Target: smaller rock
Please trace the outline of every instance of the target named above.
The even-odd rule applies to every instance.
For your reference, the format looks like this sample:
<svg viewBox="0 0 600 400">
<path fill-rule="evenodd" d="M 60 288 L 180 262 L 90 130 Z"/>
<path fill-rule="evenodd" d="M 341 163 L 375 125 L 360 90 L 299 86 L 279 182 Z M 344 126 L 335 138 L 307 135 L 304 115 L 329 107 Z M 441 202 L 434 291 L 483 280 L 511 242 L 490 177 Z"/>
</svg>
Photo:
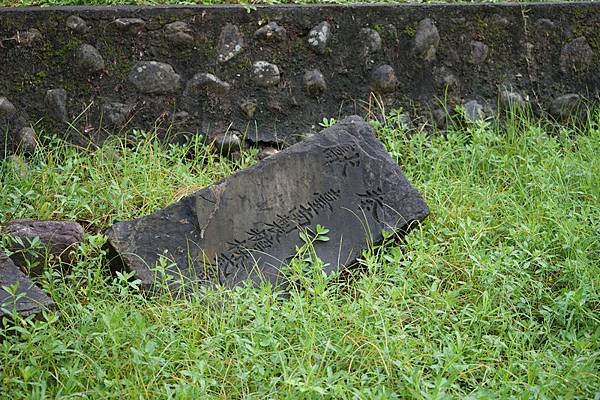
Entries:
<svg viewBox="0 0 600 400">
<path fill-rule="evenodd" d="M 8 223 L 3 229 L 3 233 L 8 236 L 9 248 L 14 254 L 10 257 L 24 270 L 30 270 L 30 274 L 41 275 L 45 266 L 45 261 L 50 257 L 55 258 L 66 264 L 72 262 L 71 252 L 83 241 L 84 230 L 81 225 L 75 222 L 59 221 L 14 220 Z M 39 248 L 31 248 L 31 244 L 39 241 Z"/>
<path fill-rule="evenodd" d="M 382 65 L 373 70 L 370 76 L 370 86 L 373 91 L 381 93 L 389 93 L 395 91 L 397 87 L 398 83 L 393 67 L 389 65 Z"/>
<path fill-rule="evenodd" d="M 359 33 L 359 38 L 362 44 L 363 48 L 363 54 L 367 55 L 378 52 L 382 49 L 382 40 L 379 33 L 373 29 L 369 28 L 362 28 Z"/>
<path fill-rule="evenodd" d="M 253 64 L 253 78 L 256 83 L 260 86 L 265 87 L 274 86 L 280 83 L 280 71 L 277 65 L 264 61 L 258 61 Z"/>
<path fill-rule="evenodd" d="M 48 115 L 54 119 L 58 121 L 62 122 L 66 121 L 67 117 L 67 93 L 65 89 L 61 88 L 57 88 L 55 89 L 51 89 L 46 92 L 45 100 L 45 104 L 47 108 Z"/>
<path fill-rule="evenodd" d="M 178 124 L 184 123 L 189 117 L 189 113 L 185 111 L 179 111 L 173 114 L 171 120 L 172 118 L 173 123 Z"/>
<path fill-rule="evenodd" d="M 165 36 L 168 40 L 177 45 L 186 45 L 194 43 L 193 31 L 190 26 L 186 23 L 182 21 L 176 21 L 165 25 L 164 30 Z"/>
<path fill-rule="evenodd" d="M 4 318 L 13 318 L 13 312 L 23 317 L 40 314 L 45 310 L 51 310 L 55 308 L 54 302 L 25 275 L 12 261 L 7 255 L 0 253 L 0 321 Z M 15 294 L 11 293 L 7 288 L 17 287 Z"/>
<path fill-rule="evenodd" d="M 464 104 L 464 114 L 465 118 L 468 122 L 475 123 L 483 121 L 485 119 L 485 115 L 483 106 L 479 102 L 475 100 L 470 100 Z"/>
<path fill-rule="evenodd" d="M 560 58 L 560 68 L 563 73 L 574 72 L 579 72 L 587 70 L 590 66 L 593 59 L 594 53 L 587 41 L 586 37 L 578 37 L 564 46 L 561 51 Z"/>
<path fill-rule="evenodd" d="M 440 129 L 444 129 L 447 127 L 448 121 L 448 116 L 446 110 L 445 110 L 441 108 L 438 108 L 432 111 L 432 119 L 436 128 Z"/>
<path fill-rule="evenodd" d="M 470 46 L 471 52 L 470 50 L 470 54 L 469 63 L 477 65 L 484 63 L 488 56 L 489 51 L 489 47 L 484 43 L 477 41 L 471 41 Z"/>
<path fill-rule="evenodd" d="M 322 73 L 317 69 L 312 70 L 308 71 L 304 74 L 303 81 L 305 90 L 311 95 L 318 96 L 324 93 L 327 89 L 327 85 L 324 77 Z"/>
<path fill-rule="evenodd" d="M 89 29 L 89 28 L 85 20 L 84 20 L 80 17 L 76 15 L 70 15 L 66 20 L 66 26 L 71 30 L 78 33 L 82 34 L 86 33 Z"/>
<path fill-rule="evenodd" d="M 435 60 L 437 48 L 439 44 L 440 38 L 438 30 L 432 19 L 426 18 L 419 22 L 416 32 L 414 42 L 415 53 L 426 61 L 431 61 Z"/>
<path fill-rule="evenodd" d="M 566 118 L 576 113 L 582 104 L 583 98 L 577 94 L 572 93 L 557 97 L 551 102 L 549 110 L 551 114 L 557 117 Z"/>
<path fill-rule="evenodd" d="M 28 127 L 23 127 L 17 134 L 18 147 L 26 153 L 33 154 L 37 147 L 37 137 L 36 133 L 32 128 Z"/>
<path fill-rule="evenodd" d="M 238 27 L 232 24 L 228 24 L 223 27 L 218 42 L 218 62 L 225 63 L 233 58 L 243 50 L 244 46 L 244 39 Z"/>
<path fill-rule="evenodd" d="M 248 119 L 252 119 L 253 118 L 257 108 L 257 105 L 255 101 L 251 100 L 243 100 L 240 104 L 240 108 L 244 114 Z"/>
<path fill-rule="evenodd" d="M 220 153 L 225 156 L 241 151 L 242 147 L 242 142 L 240 133 L 236 131 L 226 131 L 228 132 L 219 133 L 215 135 L 211 142 L 215 149 Z"/>
<path fill-rule="evenodd" d="M 136 34 L 141 32 L 146 29 L 146 23 L 143 19 L 137 18 L 118 18 L 113 22 L 117 29 L 123 32 L 133 33 Z"/>
<path fill-rule="evenodd" d="M 76 53 L 76 57 L 77 63 L 80 69 L 87 72 L 92 73 L 97 73 L 105 70 L 105 64 L 103 58 L 96 48 L 89 44 L 82 44 L 78 49 Z"/>
<path fill-rule="evenodd" d="M 257 156 L 257 160 L 262 160 L 274 155 L 278 154 L 280 152 L 278 149 L 271 147 L 263 147 L 259 152 Z"/>
<path fill-rule="evenodd" d="M 222 96 L 228 93 L 231 88 L 230 84 L 221 80 L 214 75 L 209 73 L 196 73 L 193 77 L 186 85 L 184 93 L 185 96 L 193 97 L 206 96 Z"/>
<path fill-rule="evenodd" d="M 16 107 L 5 97 L 0 97 L 0 119 L 11 119 L 16 113 Z"/>
<path fill-rule="evenodd" d="M 135 86 L 138 91 L 144 94 L 161 95 L 169 95 L 177 93 L 181 87 L 181 77 L 176 73 L 171 65 L 155 61 L 139 61 L 132 69 L 128 77 L 129 81 Z"/>
<path fill-rule="evenodd" d="M 554 30 L 555 29 L 555 25 L 553 21 L 549 19 L 541 18 L 542 19 L 538 19 L 535 23 L 535 27 L 536 27 L 538 33 L 545 35 L 550 35 Z"/>
<path fill-rule="evenodd" d="M 279 42 L 285 41 L 287 38 L 287 33 L 286 29 L 282 27 L 275 22 L 271 22 L 260 28 L 254 33 L 254 37 L 259 40 Z"/>
<path fill-rule="evenodd" d="M 29 166 L 26 161 L 21 156 L 16 154 L 12 154 L 7 159 L 11 161 L 12 165 L 10 163 L 11 168 L 16 175 L 22 178 L 28 177 L 29 171 Z"/>
<path fill-rule="evenodd" d="M 311 48 L 315 51 L 320 54 L 325 54 L 327 50 L 328 43 L 332 36 L 332 29 L 330 23 L 326 21 L 324 21 L 312 28 L 308 35 L 308 43 Z"/>
<path fill-rule="evenodd" d="M 116 127 L 120 127 L 126 124 L 128 120 L 130 114 L 133 110 L 134 106 L 117 102 L 111 103 L 106 103 L 101 106 L 102 121 L 107 125 L 105 126 L 112 128 Z"/>
<path fill-rule="evenodd" d="M 19 46 L 24 46 L 29 47 L 33 45 L 37 42 L 41 41 L 43 36 L 39 30 L 35 28 L 31 28 L 24 32 L 20 32 L 13 37 L 16 41 Z"/>
<path fill-rule="evenodd" d="M 505 109 L 511 109 L 519 107 L 521 108 L 525 106 L 525 101 L 519 93 L 507 90 L 502 90 L 500 93 L 500 101 Z"/>
</svg>

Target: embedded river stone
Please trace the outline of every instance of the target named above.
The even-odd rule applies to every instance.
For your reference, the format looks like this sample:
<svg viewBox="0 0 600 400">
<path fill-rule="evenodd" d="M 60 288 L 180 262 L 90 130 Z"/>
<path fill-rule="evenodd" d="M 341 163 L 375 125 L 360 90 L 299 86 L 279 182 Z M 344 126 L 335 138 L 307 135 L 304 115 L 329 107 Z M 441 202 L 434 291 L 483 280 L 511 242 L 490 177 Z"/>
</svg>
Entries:
<svg viewBox="0 0 600 400">
<path fill-rule="evenodd" d="M 421 196 L 411 185 L 365 121 L 355 115 L 280 152 L 276 152 L 258 163 L 148 216 L 115 224 L 106 232 L 112 251 L 117 253 L 114 262 L 133 272 L 144 288 L 150 290 L 157 289 L 157 282 L 166 282 L 171 289 L 193 288 L 197 285 L 223 285 L 231 287 L 248 280 L 255 284 L 265 281 L 285 287 L 287 283 L 285 265 L 294 256 L 296 247 L 302 245 L 300 233 L 319 224 L 329 229 L 329 241 L 315 243 L 315 252 L 325 262 L 324 273 L 330 273 L 350 265 L 370 243 L 382 241 L 382 230 L 404 232 L 428 215 L 428 208 Z"/>
<path fill-rule="evenodd" d="M 0 320 L 4 317 L 11 318 L 15 312 L 24 317 L 32 315 L 39 315 L 44 309 L 53 309 L 55 305 L 53 301 L 26 276 L 11 260 L 7 255 L 0 253 Z M 9 288 L 17 286 L 16 293 L 11 293 Z"/>
<path fill-rule="evenodd" d="M 173 94 L 180 90 L 181 82 L 181 77 L 176 73 L 171 65 L 165 63 L 154 61 L 141 61 L 136 64 L 131 71 L 128 78 L 131 83 L 135 86 L 138 91 L 145 94 L 164 95 Z"/>
</svg>

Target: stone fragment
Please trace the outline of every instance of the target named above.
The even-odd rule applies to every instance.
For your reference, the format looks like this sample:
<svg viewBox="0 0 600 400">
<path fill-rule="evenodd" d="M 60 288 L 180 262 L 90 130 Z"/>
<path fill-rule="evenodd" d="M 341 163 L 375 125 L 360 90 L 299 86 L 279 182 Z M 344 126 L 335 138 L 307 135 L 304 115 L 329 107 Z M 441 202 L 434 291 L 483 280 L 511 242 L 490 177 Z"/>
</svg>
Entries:
<svg viewBox="0 0 600 400">
<path fill-rule="evenodd" d="M 371 90 L 381 93 L 389 93 L 395 91 L 397 87 L 398 83 L 393 67 L 389 65 L 381 65 L 372 71 L 370 75 L 370 86 Z"/>
<path fill-rule="evenodd" d="M 571 93 L 560 96 L 556 98 L 551 102 L 549 110 L 551 114 L 556 117 L 565 118 L 574 115 L 582 104 L 583 98 L 577 94 Z"/>
<path fill-rule="evenodd" d="M 32 128 L 28 127 L 24 127 L 18 132 L 17 137 L 18 146 L 23 152 L 32 154 L 36 151 L 38 141 L 37 140 L 37 136 L 35 132 Z"/>
<path fill-rule="evenodd" d="M 432 111 L 432 119 L 436 128 L 440 129 L 444 129 L 447 127 L 448 121 L 448 116 L 446 110 L 445 110 L 441 108 L 438 108 Z"/>
<path fill-rule="evenodd" d="M 118 18 L 113 22 L 117 29 L 121 31 L 136 34 L 141 32 L 146 29 L 146 23 L 143 19 L 137 18 Z"/>
<path fill-rule="evenodd" d="M 62 122 L 66 121 L 67 117 L 67 93 L 65 89 L 61 88 L 57 88 L 55 89 L 51 89 L 46 92 L 45 100 L 45 104 L 47 109 L 48 115 L 52 118 L 58 121 Z"/>
<path fill-rule="evenodd" d="M 579 72 L 587 70 L 590 66 L 593 59 L 594 53 L 587 41 L 585 37 L 578 37 L 564 46 L 561 51 L 560 58 L 560 70 L 565 73 L 574 72 Z"/>
<path fill-rule="evenodd" d="M 134 66 L 129 74 L 128 79 L 136 88 L 140 92 L 144 94 L 159 95 L 171 95 L 177 93 L 181 87 L 181 77 L 176 73 L 171 65 L 165 63 L 154 61 L 140 61 Z"/>
<path fill-rule="evenodd" d="M 465 118 L 468 122 L 475 123 L 483 121 L 485 117 L 484 107 L 476 100 L 470 100 L 464 104 L 464 114 Z"/>
<path fill-rule="evenodd" d="M 29 166 L 24 158 L 17 154 L 13 154 L 6 159 L 10 160 L 11 164 L 9 164 L 14 173 L 19 177 L 24 178 L 28 175 L 30 170 Z"/>
<path fill-rule="evenodd" d="M 244 39 L 238 27 L 232 24 L 228 24 L 223 27 L 218 42 L 218 62 L 225 63 L 233 58 L 243 50 L 244 46 Z"/>
<path fill-rule="evenodd" d="M 382 40 L 379 33 L 373 29 L 369 28 L 362 28 L 359 33 L 359 38 L 361 42 L 363 49 L 364 55 L 367 55 L 378 52 L 382 49 Z"/>
<path fill-rule="evenodd" d="M 212 138 L 211 143 L 215 150 L 225 156 L 231 155 L 232 153 L 239 152 L 242 148 L 242 144 L 241 135 L 239 132 L 230 130 L 230 131 L 218 133 Z"/>
<path fill-rule="evenodd" d="M 555 27 L 555 25 L 553 21 L 549 19 L 541 18 L 542 19 L 538 19 L 535 23 L 535 26 L 538 32 L 539 33 L 545 35 L 549 35 L 554 31 Z"/>
<path fill-rule="evenodd" d="M 39 315 L 45 310 L 51 310 L 55 308 L 54 302 L 25 275 L 11 260 L 7 255 L 0 253 L 0 319 L 7 318 L 11 319 L 15 313 L 22 317 L 26 317 L 32 315 Z M 11 288 L 16 288 L 16 293 L 11 292 Z"/>
<path fill-rule="evenodd" d="M 426 61 L 431 61 L 435 60 L 437 48 L 439 44 L 440 38 L 437 27 L 430 18 L 425 18 L 419 22 L 416 31 L 414 42 L 415 53 Z"/>
<path fill-rule="evenodd" d="M 327 50 L 328 43 L 332 36 L 332 31 L 330 23 L 326 21 L 323 21 L 316 26 L 311 29 L 308 35 L 308 43 L 310 47 L 316 52 L 320 54 L 325 54 Z"/>
<path fill-rule="evenodd" d="M 62 262 L 67 264 L 72 261 L 71 252 L 75 250 L 83 240 L 84 231 L 81 225 L 75 222 L 61 221 L 14 220 L 8 223 L 3 229 L 3 233 L 9 237 L 9 250 L 14 253 L 11 257 L 16 264 L 33 275 L 39 275 L 43 272 L 45 261 L 49 257 L 58 259 Z M 31 249 L 31 245 L 38 240 L 40 247 Z"/>
<path fill-rule="evenodd" d="M 184 92 L 185 96 L 193 97 L 222 96 L 228 93 L 231 88 L 230 84 L 221 80 L 212 74 L 208 73 L 197 73 L 187 83 Z"/>
<path fill-rule="evenodd" d="M 257 108 L 257 105 L 255 101 L 251 100 L 243 100 L 240 104 L 240 108 L 244 114 L 248 119 L 252 119 L 253 118 Z"/>
<path fill-rule="evenodd" d="M 327 85 L 324 77 L 322 73 L 318 69 L 314 69 L 306 72 L 303 78 L 304 87 L 307 93 L 313 96 L 318 96 L 324 93 L 327 89 Z"/>
<path fill-rule="evenodd" d="M 78 33 L 82 34 L 86 33 L 89 29 L 89 28 L 85 20 L 80 17 L 76 15 L 70 15 L 66 20 L 66 26 L 71 30 Z"/>
<path fill-rule="evenodd" d="M 41 41 L 43 36 L 39 30 L 35 28 L 31 28 L 23 32 L 19 32 L 13 37 L 16 41 L 19 46 L 29 47 L 33 45 L 37 42 Z"/>
<path fill-rule="evenodd" d="M 471 41 L 470 46 L 470 54 L 469 63 L 477 65 L 484 63 L 487 58 L 489 51 L 488 46 L 484 43 L 477 41 Z"/>
<path fill-rule="evenodd" d="M 106 126 L 111 128 L 124 126 L 128 120 L 131 112 L 133 111 L 134 107 L 129 104 L 125 104 L 118 102 L 114 102 L 110 103 L 106 103 L 101 106 L 102 121 Z"/>
<path fill-rule="evenodd" d="M 315 241 L 314 250 L 324 263 L 324 274 L 350 266 L 367 245 L 383 241 L 382 230 L 404 232 L 426 217 L 429 211 L 421 196 L 409 183 L 368 124 L 359 117 L 349 117 L 332 127 L 261 161 L 148 216 L 115 224 L 106 232 L 110 245 L 120 256 L 120 262 L 139 279 L 144 289 L 159 290 L 163 278 L 155 267 L 163 259 L 167 275 L 173 280 L 166 280 L 173 291 L 192 289 L 198 285 L 221 285 L 232 287 L 247 281 L 256 284 L 266 281 L 285 289 L 290 278 L 284 265 L 296 254 L 296 248 L 302 245 L 301 233 L 306 231 L 313 237 L 317 223 L 328 229 L 328 241 Z"/>
<path fill-rule="evenodd" d="M 269 22 L 269 23 L 255 31 L 254 36 L 256 39 L 260 40 L 277 42 L 281 42 L 287 40 L 287 32 L 285 28 L 277 24 L 277 22 Z"/>
<path fill-rule="evenodd" d="M 500 101 L 502 105 L 505 109 L 510 109 L 520 107 L 524 107 L 526 103 L 522 96 L 518 93 L 513 91 L 507 90 L 500 90 Z"/>
<path fill-rule="evenodd" d="M 193 31 L 190 26 L 186 23 L 182 21 L 176 21 L 165 25 L 164 29 L 165 37 L 171 42 L 177 45 L 186 45 L 194 43 Z"/>
<path fill-rule="evenodd" d="M 0 97 L 0 119 L 11 119 L 16 113 L 16 107 L 5 97 Z"/>
<path fill-rule="evenodd" d="M 258 61 L 253 64 L 253 80 L 260 86 L 265 87 L 274 86 L 280 83 L 280 71 L 277 65 L 264 61 Z"/>
<path fill-rule="evenodd" d="M 267 158 L 275 155 L 279 153 L 281 151 L 277 149 L 272 147 L 263 147 L 259 152 L 257 156 L 258 161 L 259 160 L 263 160 Z"/>
<path fill-rule="evenodd" d="M 93 46 L 89 44 L 82 44 L 78 49 L 76 53 L 76 60 L 77 64 L 81 70 L 91 73 L 97 73 L 105 70 L 105 64 L 103 58 L 97 49 Z"/>
</svg>

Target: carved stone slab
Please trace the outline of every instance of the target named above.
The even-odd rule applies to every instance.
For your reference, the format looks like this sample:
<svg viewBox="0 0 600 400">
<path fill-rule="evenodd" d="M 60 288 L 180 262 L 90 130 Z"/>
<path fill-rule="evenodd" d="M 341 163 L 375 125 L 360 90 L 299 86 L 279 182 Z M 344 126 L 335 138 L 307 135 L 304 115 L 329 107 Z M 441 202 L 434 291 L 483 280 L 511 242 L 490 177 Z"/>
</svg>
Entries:
<svg viewBox="0 0 600 400">
<path fill-rule="evenodd" d="M 0 253 L 0 320 L 4 317 L 10 317 L 14 311 L 23 316 L 35 315 L 39 314 L 45 309 L 53 309 L 55 305 L 51 299 L 40 289 L 13 263 L 9 257 L 4 254 Z M 18 284 L 16 293 L 12 293 L 13 286 Z"/>
<path fill-rule="evenodd" d="M 302 242 L 298 235 L 302 230 L 319 224 L 329 229 L 330 240 L 316 244 L 316 252 L 326 264 L 326 273 L 345 267 L 355 260 L 368 243 L 382 240 L 382 230 L 404 230 L 414 221 L 420 221 L 428 215 L 428 208 L 419 193 L 411 186 L 366 122 L 358 117 L 350 117 L 316 135 L 148 216 L 115 224 L 107 232 L 110 244 L 119 255 L 126 268 L 131 269 L 147 289 L 151 287 L 157 274 L 152 268 L 162 259 L 169 273 L 186 281 L 234 286 L 248 279 L 258 283 L 263 280 L 285 285 L 285 275 L 281 270 Z"/>
</svg>

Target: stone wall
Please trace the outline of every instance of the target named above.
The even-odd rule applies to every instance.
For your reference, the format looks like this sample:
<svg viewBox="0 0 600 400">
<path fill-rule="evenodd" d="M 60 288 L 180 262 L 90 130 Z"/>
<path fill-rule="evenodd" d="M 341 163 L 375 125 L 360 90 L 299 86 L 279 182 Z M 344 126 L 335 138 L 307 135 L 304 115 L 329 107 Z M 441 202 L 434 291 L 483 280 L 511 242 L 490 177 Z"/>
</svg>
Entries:
<svg viewBox="0 0 600 400">
<path fill-rule="evenodd" d="M 0 149 L 3 156 L 33 140 L 32 127 L 65 136 L 76 143 L 101 142 L 110 134 L 131 132 L 132 128 L 158 129 L 159 134 L 181 137 L 198 132 L 212 133 L 235 129 L 254 142 L 295 142 L 317 128 L 322 118 L 366 113 L 373 110 L 401 107 L 424 120 L 443 123 L 442 105 L 465 104 L 471 114 L 493 110 L 499 104 L 528 102 L 537 110 L 562 116 L 583 100 L 597 100 L 600 87 L 600 3 L 569 3 L 565 4 L 389 5 L 356 5 L 268 6 L 251 9 L 240 6 L 216 6 L 41 8 L 0 9 Z"/>
</svg>

